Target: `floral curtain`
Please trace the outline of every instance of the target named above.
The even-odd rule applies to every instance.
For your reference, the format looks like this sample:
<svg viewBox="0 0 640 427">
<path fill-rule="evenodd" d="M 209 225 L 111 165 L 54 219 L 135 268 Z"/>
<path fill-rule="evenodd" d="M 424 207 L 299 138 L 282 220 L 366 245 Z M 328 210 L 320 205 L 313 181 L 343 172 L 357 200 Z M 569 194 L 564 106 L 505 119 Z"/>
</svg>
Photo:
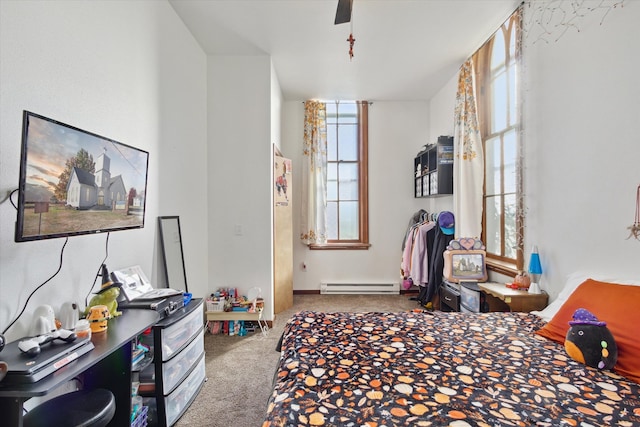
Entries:
<svg viewBox="0 0 640 427">
<path fill-rule="evenodd" d="M 318 101 L 305 101 L 305 108 L 302 175 L 301 216 L 301 232 L 300 237 L 302 242 L 308 245 L 326 243 L 326 208 L 327 156 L 326 104 Z"/>
<path fill-rule="evenodd" d="M 454 126 L 454 151 L 456 160 L 454 164 L 454 211 L 456 215 L 455 234 L 457 238 L 464 237 L 480 237 L 482 230 L 484 167 L 483 151 L 478 119 L 475 92 L 474 68 L 473 61 L 469 58 L 460 69 L 456 99 Z"/>
</svg>

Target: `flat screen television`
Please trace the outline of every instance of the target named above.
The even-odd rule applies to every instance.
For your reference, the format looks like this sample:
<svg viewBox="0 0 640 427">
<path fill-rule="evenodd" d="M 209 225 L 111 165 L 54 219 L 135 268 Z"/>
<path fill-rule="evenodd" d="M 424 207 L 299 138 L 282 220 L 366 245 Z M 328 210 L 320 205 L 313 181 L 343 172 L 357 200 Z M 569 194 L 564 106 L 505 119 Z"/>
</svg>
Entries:
<svg viewBox="0 0 640 427">
<path fill-rule="evenodd" d="M 144 228 L 147 186 L 148 152 L 28 111 L 24 111 L 16 230 L 15 241 L 19 242 L 140 228 Z"/>
</svg>

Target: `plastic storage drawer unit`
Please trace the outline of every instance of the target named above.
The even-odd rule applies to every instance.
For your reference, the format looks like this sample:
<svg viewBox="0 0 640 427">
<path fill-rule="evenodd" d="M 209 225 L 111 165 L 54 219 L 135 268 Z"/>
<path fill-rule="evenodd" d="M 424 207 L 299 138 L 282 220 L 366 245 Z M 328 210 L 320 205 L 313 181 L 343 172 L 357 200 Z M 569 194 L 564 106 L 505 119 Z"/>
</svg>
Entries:
<svg viewBox="0 0 640 427">
<path fill-rule="evenodd" d="M 185 343 L 189 342 L 193 337 L 193 336 L 199 332 L 203 325 L 203 314 L 201 310 L 195 310 L 182 321 L 174 324 L 166 328 L 162 329 L 161 333 L 162 351 L 162 360 L 165 361 L 169 360 L 173 355 L 181 350 Z"/>
<path fill-rule="evenodd" d="M 180 383 L 187 374 L 189 370 L 204 352 L 204 327 L 201 327 L 200 333 L 196 335 L 192 342 L 181 352 L 172 359 L 162 365 L 163 391 L 165 395 L 169 394 L 176 385 Z"/>
<path fill-rule="evenodd" d="M 205 360 L 203 355 L 200 361 L 198 364 L 185 381 L 173 392 L 164 398 L 165 400 L 167 425 L 172 425 L 180 416 L 196 396 L 205 379 Z"/>
</svg>

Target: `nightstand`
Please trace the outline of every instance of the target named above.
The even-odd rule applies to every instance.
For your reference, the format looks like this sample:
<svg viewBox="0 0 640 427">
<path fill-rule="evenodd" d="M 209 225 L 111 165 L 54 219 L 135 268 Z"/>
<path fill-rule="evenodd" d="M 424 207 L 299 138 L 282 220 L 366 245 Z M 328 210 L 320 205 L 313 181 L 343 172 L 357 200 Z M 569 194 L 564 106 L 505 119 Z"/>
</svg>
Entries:
<svg viewBox="0 0 640 427">
<path fill-rule="evenodd" d="M 487 301 L 489 304 L 489 311 L 501 311 L 528 312 L 537 310 L 541 310 L 546 307 L 548 300 L 548 295 L 544 292 L 540 294 L 532 294 L 524 290 L 517 290 L 509 288 L 504 284 L 492 282 L 477 283 L 481 290 L 488 295 Z"/>
</svg>

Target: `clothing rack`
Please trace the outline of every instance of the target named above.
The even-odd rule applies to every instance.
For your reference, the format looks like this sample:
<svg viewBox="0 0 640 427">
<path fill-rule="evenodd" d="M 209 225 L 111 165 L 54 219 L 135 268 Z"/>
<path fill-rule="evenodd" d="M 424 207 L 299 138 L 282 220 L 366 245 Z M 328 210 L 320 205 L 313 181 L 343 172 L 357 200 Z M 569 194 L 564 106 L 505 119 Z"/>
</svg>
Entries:
<svg viewBox="0 0 640 427">
<path fill-rule="evenodd" d="M 403 280 L 409 280 L 420 288 L 418 298 L 410 298 L 417 300 L 420 306 L 430 309 L 434 308 L 433 300 L 442 281 L 443 261 L 442 255 L 453 236 L 444 234 L 438 226 L 439 212 L 428 212 L 421 208 L 411 216 L 408 227 L 403 240 L 402 251 L 401 273 Z"/>
<path fill-rule="evenodd" d="M 430 213 L 426 211 L 424 211 L 419 217 L 420 222 L 424 222 L 429 221 L 436 222 L 438 218 L 439 214 L 440 213 L 433 213 L 435 212 Z"/>
</svg>

